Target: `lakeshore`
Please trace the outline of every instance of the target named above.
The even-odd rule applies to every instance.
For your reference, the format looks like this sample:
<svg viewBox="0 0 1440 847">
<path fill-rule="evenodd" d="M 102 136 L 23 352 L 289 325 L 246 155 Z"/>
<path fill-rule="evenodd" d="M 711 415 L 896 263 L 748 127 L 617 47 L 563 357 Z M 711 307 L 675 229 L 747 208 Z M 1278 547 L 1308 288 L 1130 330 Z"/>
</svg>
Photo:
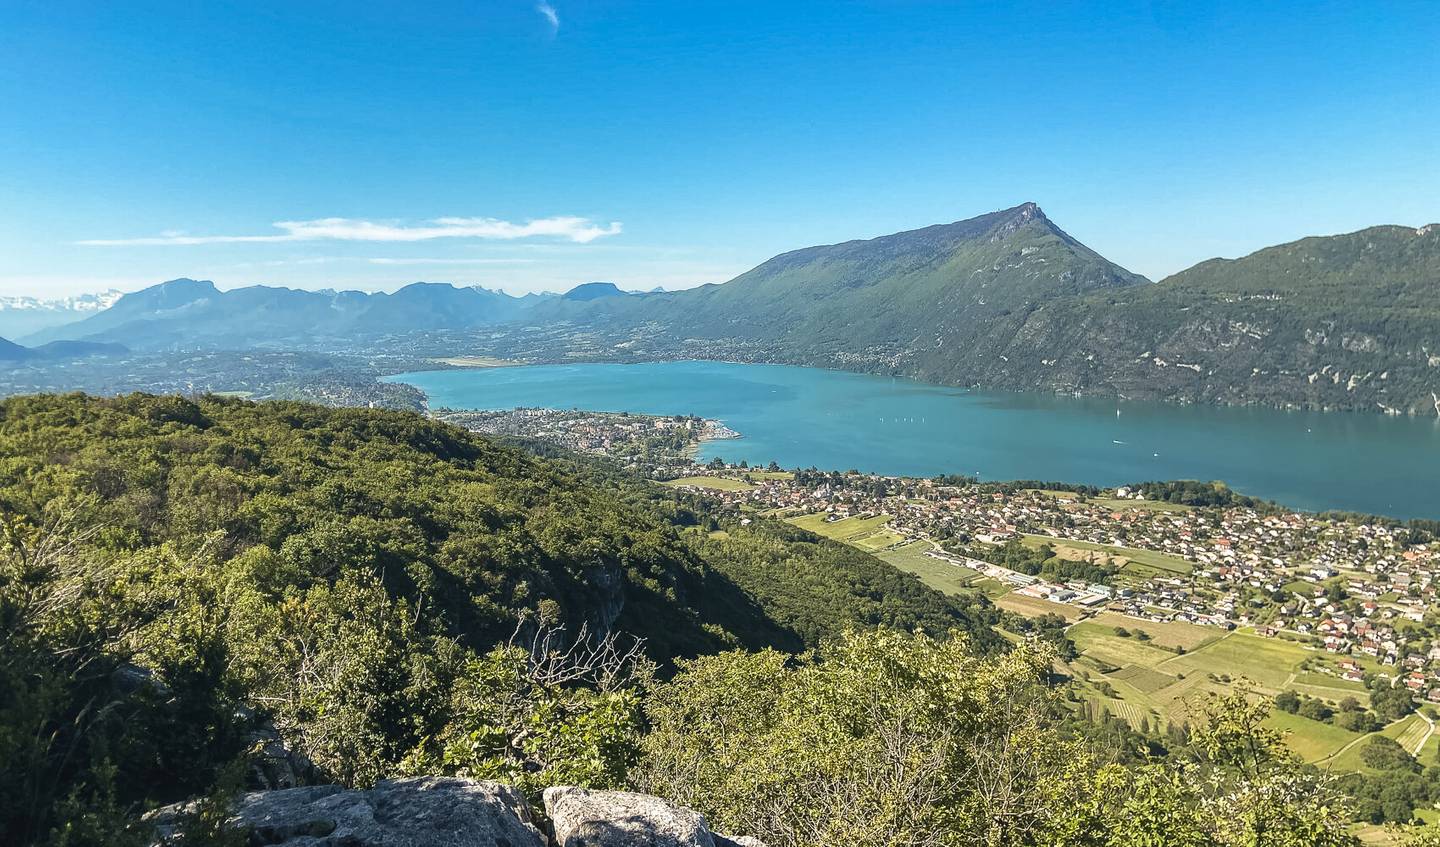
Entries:
<svg viewBox="0 0 1440 847">
<path fill-rule="evenodd" d="M 687 361 L 631 365 L 593 364 L 527 366 L 404 373 L 386 379 L 420 388 L 435 407 L 482 410 L 540 407 L 661 415 L 694 415 L 724 423 L 744 438 L 700 442 L 696 459 L 867 471 L 898 476 L 971 475 L 985 480 L 1048 479 L 1110 487 L 1154 479 L 1223 480 L 1237 490 L 1307 511 L 1344 510 L 1407 518 L 1440 516 L 1440 423 L 1419 418 L 1230 407 L 1184 406 L 1030 394 L 983 393 L 894 378 L 801 367 Z"/>
</svg>

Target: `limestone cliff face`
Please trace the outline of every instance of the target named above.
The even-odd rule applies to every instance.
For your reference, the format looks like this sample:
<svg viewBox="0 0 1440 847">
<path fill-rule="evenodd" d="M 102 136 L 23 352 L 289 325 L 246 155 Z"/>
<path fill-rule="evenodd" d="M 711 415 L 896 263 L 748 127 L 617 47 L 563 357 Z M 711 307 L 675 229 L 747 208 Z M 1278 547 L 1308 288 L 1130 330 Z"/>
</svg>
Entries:
<svg viewBox="0 0 1440 847">
<path fill-rule="evenodd" d="M 544 791 L 545 817 L 534 815 L 520 792 L 504 784 L 447 777 L 421 777 L 381 781 L 369 790 L 347 790 L 337 786 L 310 786 L 248 793 L 237 800 L 226 826 L 244 834 L 250 847 L 764 847 L 763 842 L 747 837 L 733 838 L 711 832 L 702 815 L 649 795 L 558 786 Z M 196 805 L 192 803 L 161 808 L 149 818 L 156 828 L 155 847 L 183 844 L 186 822 Z"/>
</svg>

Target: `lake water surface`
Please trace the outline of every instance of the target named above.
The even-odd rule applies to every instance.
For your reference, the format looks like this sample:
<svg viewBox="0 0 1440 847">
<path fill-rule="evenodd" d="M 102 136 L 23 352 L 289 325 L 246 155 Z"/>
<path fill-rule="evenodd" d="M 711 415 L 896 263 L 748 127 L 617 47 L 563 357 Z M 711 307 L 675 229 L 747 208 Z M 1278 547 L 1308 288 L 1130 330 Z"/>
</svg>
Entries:
<svg viewBox="0 0 1440 847">
<path fill-rule="evenodd" d="M 1307 510 L 1340 509 L 1405 517 L 1440 518 L 1440 420 L 1350 413 L 1290 412 L 1256 408 L 1201 407 L 1042 395 L 975 392 L 900 379 L 801 367 L 706 362 L 671 362 L 634 365 L 584 364 L 418 372 L 389 377 L 424 390 L 434 408 L 497 410 L 522 406 L 693 415 L 722 420 L 745 437 L 704 444 L 701 457 L 841 470 L 854 469 L 893 475 L 973 474 L 987 480 L 1038 479 L 1112 485 L 1148 480 L 1219 479 L 1244 492 Z"/>
</svg>

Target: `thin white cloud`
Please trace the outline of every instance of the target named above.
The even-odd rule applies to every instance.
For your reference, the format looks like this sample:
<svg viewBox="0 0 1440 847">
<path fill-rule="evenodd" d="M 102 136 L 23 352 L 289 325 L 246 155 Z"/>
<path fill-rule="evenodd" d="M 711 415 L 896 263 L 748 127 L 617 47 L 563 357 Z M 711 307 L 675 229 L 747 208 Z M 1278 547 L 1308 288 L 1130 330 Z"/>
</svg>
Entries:
<svg viewBox="0 0 1440 847">
<path fill-rule="evenodd" d="M 283 221 L 272 224 L 282 233 L 261 235 L 192 235 L 172 231 L 151 237 L 81 240 L 77 244 L 89 246 L 201 245 L 206 244 L 324 241 L 413 242 L 444 238 L 508 240 L 542 237 L 588 243 L 600 237 L 619 234 L 623 227 L 618 221 L 602 226 L 582 217 L 557 216 L 517 223 L 491 218 L 465 217 L 446 217 L 434 219 L 417 226 L 342 218 L 327 218 L 304 221 Z"/>
<path fill-rule="evenodd" d="M 401 258 L 378 257 L 366 259 L 368 263 L 375 265 L 395 266 L 412 265 L 486 265 L 527 264 L 534 263 L 535 259 L 519 258 L 458 258 L 454 259 L 440 258 Z"/>
<path fill-rule="evenodd" d="M 544 0 L 540 0 L 536 7 L 536 11 L 540 13 L 546 20 L 551 28 L 552 34 L 558 32 L 560 23 L 557 11 L 552 5 Z"/>
</svg>

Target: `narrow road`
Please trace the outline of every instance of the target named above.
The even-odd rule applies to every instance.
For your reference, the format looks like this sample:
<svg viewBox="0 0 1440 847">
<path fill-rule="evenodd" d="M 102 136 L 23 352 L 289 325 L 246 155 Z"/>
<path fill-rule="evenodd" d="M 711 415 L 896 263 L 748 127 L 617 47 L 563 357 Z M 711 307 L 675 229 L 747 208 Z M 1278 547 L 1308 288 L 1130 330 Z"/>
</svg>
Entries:
<svg viewBox="0 0 1440 847">
<path fill-rule="evenodd" d="M 1348 743 L 1332 754 L 1316 762 L 1316 766 L 1328 764 L 1362 741 L 1370 737 L 1373 734 L 1363 734 Z"/>
<path fill-rule="evenodd" d="M 1415 750 L 1409 751 L 1417 758 L 1436 731 L 1436 723 L 1422 711 L 1418 710 L 1415 712 L 1429 725 L 1425 735 L 1417 746 Z"/>
<path fill-rule="evenodd" d="M 1331 762 L 1359 743 L 1373 736 L 1378 735 L 1386 728 L 1407 719 L 1407 715 L 1376 732 L 1364 734 L 1349 742 L 1338 750 L 1315 763 L 1318 766 Z M 1427 723 L 1428 728 L 1426 734 L 1414 750 L 1406 750 L 1413 755 L 1418 755 L 1428 742 L 1436 730 L 1436 723 L 1418 709 L 1413 714 L 1417 715 Z"/>
</svg>

